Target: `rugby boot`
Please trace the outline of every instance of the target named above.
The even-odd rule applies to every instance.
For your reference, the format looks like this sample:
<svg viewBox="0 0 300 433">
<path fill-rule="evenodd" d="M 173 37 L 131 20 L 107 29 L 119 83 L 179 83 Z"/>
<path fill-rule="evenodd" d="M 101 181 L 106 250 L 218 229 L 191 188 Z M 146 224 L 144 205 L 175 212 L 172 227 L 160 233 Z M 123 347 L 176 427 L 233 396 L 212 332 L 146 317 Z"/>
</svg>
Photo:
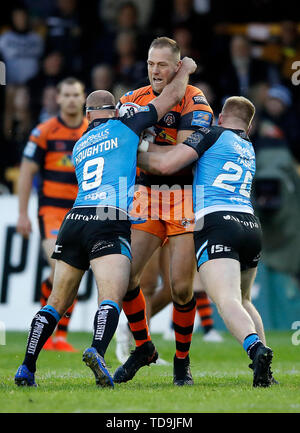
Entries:
<svg viewBox="0 0 300 433">
<path fill-rule="evenodd" d="M 268 387 L 277 382 L 273 377 L 270 367 L 272 360 L 273 356 L 273 352 L 270 348 L 265 346 L 262 346 L 258 348 L 254 358 L 252 362 L 249 366 L 253 371 L 253 387 Z"/>
<path fill-rule="evenodd" d="M 109 371 L 108 371 L 103 357 L 99 354 L 95 348 L 91 347 L 84 351 L 83 356 L 83 360 L 87 366 L 91 369 L 94 374 L 96 381 L 96 385 L 102 387 L 114 387 L 113 379 L 110 375 Z"/>
<path fill-rule="evenodd" d="M 188 385 L 190 386 L 194 384 L 190 368 L 190 360 L 188 355 L 186 358 L 181 359 L 176 357 L 176 355 L 174 356 L 173 373 L 173 384 L 177 386 L 181 386 Z"/>
<path fill-rule="evenodd" d="M 158 353 L 152 341 L 148 341 L 143 344 L 131 352 L 131 354 L 125 363 L 119 367 L 115 372 L 113 379 L 115 383 L 119 383 L 126 382 L 132 379 L 140 368 L 147 365 L 148 367 L 151 363 L 155 363 L 158 358 Z"/>
<path fill-rule="evenodd" d="M 37 385 L 35 381 L 34 373 L 31 373 L 28 369 L 26 365 L 22 364 L 18 369 L 14 379 L 17 386 L 22 386 L 37 387 Z"/>
</svg>

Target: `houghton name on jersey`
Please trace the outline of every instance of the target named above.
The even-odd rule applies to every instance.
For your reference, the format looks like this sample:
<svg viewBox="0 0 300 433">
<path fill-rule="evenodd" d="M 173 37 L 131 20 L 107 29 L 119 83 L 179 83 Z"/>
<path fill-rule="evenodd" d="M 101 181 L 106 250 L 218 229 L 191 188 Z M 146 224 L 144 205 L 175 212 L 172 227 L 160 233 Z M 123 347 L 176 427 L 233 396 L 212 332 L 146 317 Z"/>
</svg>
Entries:
<svg viewBox="0 0 300 433">
<path fill-rule="evenodd" d="M 150 104 L 146 107 L 143 107 L 143 111 L 119 118 L 105 119 L 97 119 L 92 122 L 87 131 L 77 142 L 74 147 L 72 156 L 79 188 L 74 207 L 114 207 L 129 212 L 133 200 L 136 171 L 136 161 L 139 136 L 143 130 L 157 122 L 157 113 L 154 105 Z"/>
<path fill-rule="evenodd" d="M 193 133 L 184 143 L 194 149 L 198 153 L 199 157 L 195 167 L 193 187 L 193 197 L 194 209 L 196 220 L 211 212 L 226 211 L 244 212 L 253 214 L 253 209 L 250 198 L 251 187 L 256 168 L 255 161 L 255 154 L 252 144 L 246 134 L 241 130 L 230 129 L 219 126 L 213 126 L 210 128 L 201 127 L 198 131 Z"/>
</svg>

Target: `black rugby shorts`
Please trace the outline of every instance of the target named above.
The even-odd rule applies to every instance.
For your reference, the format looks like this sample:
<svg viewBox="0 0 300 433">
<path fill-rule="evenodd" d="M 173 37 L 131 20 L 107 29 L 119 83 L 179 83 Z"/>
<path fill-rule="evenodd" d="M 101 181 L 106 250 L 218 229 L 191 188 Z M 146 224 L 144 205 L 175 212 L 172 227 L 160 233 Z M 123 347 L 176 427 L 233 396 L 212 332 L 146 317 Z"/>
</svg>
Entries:
<svg viewBox="0 0 300 433">
<path fill-rule="evenodd" d="M 74 267 L 80 269 L 85 270 L 89 269 L 90 261 L 96 258 L 112 254 L 122 254 L 126 256 L 131 260 L 131 222 L 127 219 L 120 219 L 118 212 L 115 219 L 103 219 L 96 207 L 87 208 L 74 208 L 69 211 L 65 217 L 58 234 L 54 251 L 52 255 L 53 259 L 61 260 Z"/>
<path fill-rule="evenodd" d="M 221 211 L 208 214 L 196 223 L 194 234 L 195 251 L 198 271 L 202 264 L 209 260 L 221 258 L 231 258 L 239 261 L 241 266 L 241 270 L 252 268 L 257 266 L 260 257 L 262 237 L 261 226 L 258 218 L 254 215 L 246 213 Z"/>
</svg>

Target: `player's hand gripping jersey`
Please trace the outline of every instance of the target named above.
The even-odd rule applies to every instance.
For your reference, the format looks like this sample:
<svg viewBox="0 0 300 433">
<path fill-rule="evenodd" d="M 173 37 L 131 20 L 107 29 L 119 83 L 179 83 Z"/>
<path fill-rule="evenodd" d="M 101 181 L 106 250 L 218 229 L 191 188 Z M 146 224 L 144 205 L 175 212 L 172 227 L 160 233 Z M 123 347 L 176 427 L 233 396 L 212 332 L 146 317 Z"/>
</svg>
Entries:
<svg viewBox="0 0 300 433">
<path fill-rule="evenodd" d="M 79 187 L 78 195 L 73 207 L 114 207 L 127 212 L 131 205 L 133 199 L 136 171 L 137 150 L 139 142 L 139 136 L 144 129 L 154 124 L 157 120 L 157 113 L 154 105 L 150 104 L 138 113 L 128 114 L 121 118 L 105 119 L 96 119 L 90 125 L 87 131 L 76 144 L 73 151 L 73 160 Z"/>
<path fill-rule="evenodd" d="M 191 186 L 193 182 L 192 168 L 188 167 L 171 176 L 158 176 L 139 170 L 137 178 L 138 190 L 135 195 L 133 215 L 148 219 L 145 223 L 134 226 L 135 229 L 142 230 L 160 237 L 164 241 L 168 235 L 177 235 L 193 231 L 194 216 L 192 206 L 192 191 L 183 186 Z M 176 145 L 178 131 L 196 131 L 200 126 L 209 127 L 213 119 L 213 112 L 201 90 L 193 86 L 188 85 L 183 99 L 164 116 L 154 127 L 156 136 L 155 143 L 162 146 Z M 119 100 L 119 106 L 127 102 L 132 102 L 142 106 L 146 105 L 157 96 L 150 85 L 127 93 Z M 154 189 L 162 185 L 173 188 L 172 193 L 168 189 L 162 190 Z"/>
<path fill-rule="evenodd" d="M 196 220 L 209 213 L 220 211 L 233 211 L 237 212 L 254 213 L 250 199 L 250 195 L 252 182 L 255 172 L 255 154 L 252 144 L 244 131 L 225 128 L 218 126 L 214 126 L 210 128 L 200 128 L 198 132 L 194 132 L 184 143 L 195 149 L 199 156 L 194 175 L 193 194 L 194 209 Z"/>
<path fill-rule="evenodd" d="M 169 145 L 176 145 L 177 135 L 179 131 L 188 130 L 192 130 L 196 131 L 200 126 L 209 127 L 213 119 L 213 112 L 201 90 L 188 84 L 184 97 L 181 102 L 174 107 L 155 125 L 154 129 L 156 134 L 155 143 L 162 146 Z M 141 170 L 136 183 L 147 186 L 158 185 L 166 185 L 171 186 L 175 184 L 182 186 L 192 184 L 192 174 L 191 169 L 184 169 L 172 176 L 156 176 Z M 126 102 L 132 102 L 142 106 L 146 105 L 159 95 L 153 92 L 153 88 L 149 85 L 136 90 L 127 92 L 120 100 L 118 105 L 119 107 Z"/>
</svg>

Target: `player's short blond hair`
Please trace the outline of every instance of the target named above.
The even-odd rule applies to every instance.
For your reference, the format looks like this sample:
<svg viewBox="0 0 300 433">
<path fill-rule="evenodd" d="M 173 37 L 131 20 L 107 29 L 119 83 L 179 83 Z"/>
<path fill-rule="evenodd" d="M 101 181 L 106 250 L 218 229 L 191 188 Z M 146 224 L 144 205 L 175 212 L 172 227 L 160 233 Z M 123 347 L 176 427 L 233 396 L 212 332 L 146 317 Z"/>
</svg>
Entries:
<svg viewBox="0 0 300 433">
<path fill-rule="evenodd" d="M 165 47 L 169 48 L 177 59 L 180 60 L 180 50 L 179 46 L 176 41 L 170 38 L 166 37 L 156 37 L 152 42 L 149 48 L 149 50 L 152 48 L 165 48 Z"/>
<path fill-rule="evenodd" d="M 248 99 L 242 96 L 234 96 L 227 98 L 224 104 L 222 110 L 222 115 L 227 116 L 238 118 L 242 121 L 249 127 L 252 121 L 255 114 L 255 107 L 253 103 Z"/>
</svg>

